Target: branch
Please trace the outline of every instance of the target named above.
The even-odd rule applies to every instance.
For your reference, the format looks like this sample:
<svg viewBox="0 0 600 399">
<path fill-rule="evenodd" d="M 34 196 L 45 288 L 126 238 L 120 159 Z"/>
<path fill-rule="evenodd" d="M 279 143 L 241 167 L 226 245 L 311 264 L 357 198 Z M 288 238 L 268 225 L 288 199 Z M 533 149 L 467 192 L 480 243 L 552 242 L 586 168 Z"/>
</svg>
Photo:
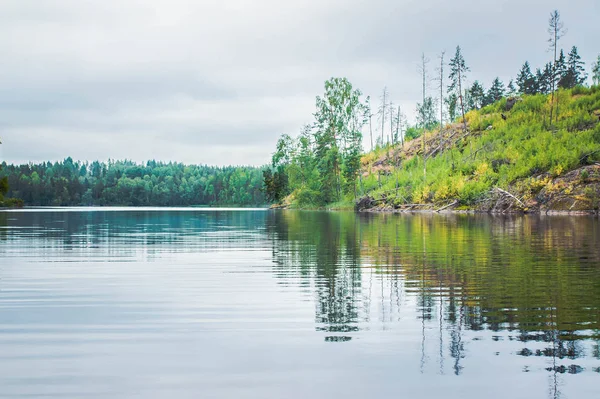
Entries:
<svg viewBox="0 0 600 399">
<path fill-rule="evenodd" d="M 458 200 L 456 200 L 451 203 L 436 210 L 435 212 L 439 212 L 452 206 L 456 205 L 458 202 Z"/>
<path fill-rule="evenodd" d="M 519 199 L 515 196 L 509 192 L 499 188 L 500 187 L 495 187 L 494 189 L 505 195 L 507 195 L 512 198 L 516 200 L 522 207 L 525 207 L 525 204 Z"/>
</svg>

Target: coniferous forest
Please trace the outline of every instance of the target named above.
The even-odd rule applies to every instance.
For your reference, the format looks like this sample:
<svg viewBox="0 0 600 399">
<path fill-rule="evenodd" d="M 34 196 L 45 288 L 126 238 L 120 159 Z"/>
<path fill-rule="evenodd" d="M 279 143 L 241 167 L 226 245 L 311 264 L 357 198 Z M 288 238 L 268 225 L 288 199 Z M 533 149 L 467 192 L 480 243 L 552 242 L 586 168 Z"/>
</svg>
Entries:
<svg viewBox="0 0 600 399">
<path fill-rule="evenodd" d="M 241 206 L 260 205 L 266 203 L 262 189 L 262 175 L 259 169 L 251 167 L 218 167 L 164 163 L 152 161 L 142 164 L 129 161 L 118 161 L 83 163 L 67 158 L 63 162 L 31 164 L 17 166 L 3 164 L 0 173 L 0 182 L 8 183 L 7 196 L 21 199 L 25 205 L 42 206 L 89 206 L 93 205 L 154 206 L 229 205 Z"/>
</svg>

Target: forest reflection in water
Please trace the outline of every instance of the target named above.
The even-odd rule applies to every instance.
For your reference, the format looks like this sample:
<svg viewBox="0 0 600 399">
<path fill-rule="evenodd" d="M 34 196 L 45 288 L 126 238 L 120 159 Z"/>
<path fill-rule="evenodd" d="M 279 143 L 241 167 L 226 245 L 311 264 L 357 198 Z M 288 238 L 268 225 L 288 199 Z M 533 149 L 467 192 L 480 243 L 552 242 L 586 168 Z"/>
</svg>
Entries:
<svg viewBox="0 0 600 399">
<path fill-rule="evenodd" d="M 9 396 L 52 394 L 68 398 L 104 394 L 114 397 L 145 393 L 149 397 L 165 397 L 173 392 L 240 397 L 328 397 L 335 393 L 350 397 L 387 396 L 401 388 L 408 396 L 477 398 L 482 392 L 468 387 L 486 386 L 486 397 L 594 397 L 600 377 L 600 220 L 591 217 L 533 216 L 356 214 L 340 212 L 244 210 L 126 209 L 79 209 L 0 212 L 0 382 Z M 344 375 L 344 382 L 331 383 L 329 375 Z M 115 381 L 110 387 L 101 381 L 109 377 Z"/>
<path fill-rule="evenodd" d="M 541 357 L 551 360 L 542 363 L 548 372 L 577 374 L 585 370 L 600 372 L 600 324 L 600 225 L 597 219 L 564 217 L 498 217 L 470 215 L 427 215 L 360 214 L 305 212 L 278 212 L 269 214 L 268 231 L 274 241 L 273 250 L 277 275 L 286 281 L 295 273 L 304 284 L 314 287 L 316 308 L 316 329 L 327 333 L 327 341 L 350 341 L 354 332 L 374 328 L 374 317 L 381 328 L 401 328 L 407 314 L 414 316 L 421 322 L 422 367 L 432 358 L 426 354 L 426 346 L 438 345 L 437 363 L 443 373 L 445 357 L 451 358 L 453 374 L 461 374 L 467 336 L 475 341 L 487 338 L 496 341 L 508 340 L 517 342 L 515 354 L 522 357 Z M 524 362 L 523 371 L 529 371 L 535 362 Z"/>
</svg>

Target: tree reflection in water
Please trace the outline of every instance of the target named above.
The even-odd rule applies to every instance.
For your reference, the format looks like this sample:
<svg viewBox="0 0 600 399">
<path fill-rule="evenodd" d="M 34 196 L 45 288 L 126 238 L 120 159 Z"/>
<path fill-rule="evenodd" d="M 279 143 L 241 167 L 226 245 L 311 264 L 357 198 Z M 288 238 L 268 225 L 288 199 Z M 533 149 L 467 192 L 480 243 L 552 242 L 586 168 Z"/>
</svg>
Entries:
<svg viewBox="0 0 600 399">
<path fill-rule="evenodd" d="M 499 217 L 468 215 L 394 215 L 285 211 L 269 213 L 267 224 L 278 276 L 290 279 L 296 276 L 303 286 L 310 287 L 315 299 L 315 326 L 328 342 L 347 342 L 364 330 L 401 330 L 410 316 L 420 322 L 421 346 L 420 371 L 424 370 L 430 358 L 430 342 L 438 341 L 437 358 L 439 374 L 445 373 L 445 357 L 452 358 L 452 373 L 461 375 L 467 345 L 479 336 L 498 342 L 498 355 L 508 347 L 500 341 L 521 341 L 524 347 L 511 353 L 533 360 L 524 370 L 540 367 L 541 363 L 551 373 L 551 397 L 558 397 L 559 374 L 580 373 L 586 369 L 575 360 L 588 356 L 598 357 L 598 347 L 600 315 L 600 223 L 594 218 L 546 217 Z"/>
</svg>

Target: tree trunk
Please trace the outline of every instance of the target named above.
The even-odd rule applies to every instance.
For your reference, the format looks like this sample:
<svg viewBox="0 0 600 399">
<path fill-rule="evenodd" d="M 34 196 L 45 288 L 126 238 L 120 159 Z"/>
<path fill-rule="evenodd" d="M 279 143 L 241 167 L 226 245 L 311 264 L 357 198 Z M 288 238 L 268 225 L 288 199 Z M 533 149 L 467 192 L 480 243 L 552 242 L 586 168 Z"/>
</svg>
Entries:
<svg viewBox="0 0 600 399">
<path fill-rule="evenodd" d="M 467 126 L 465 116 L 463 99 L 462 86 L 460 69 L 459 67 L 458 74 L 459 93 L 459 97 L 461 106 L 461 112 L 463 120 L 464 131 L 466 132 L 467 130 Z"/>
<path fill-rule="evenodd" d="M 372 119 L 372 115 L 370 112 L 369 117 L 369 125 L 370 135 L 371 147 L 371 151 L 373 151 L 373 142 L 372 125 L 371 121 Z"/>
<path fill-rule="evenodd" d="M 401 123 L 400 110 L 400 106 L 398 106 L 397 119 L 396 123 L 396 127 L 395 140 L 397 140 L 399 136 L 398 137 L 399 128 Z"/>
<path fill-rule="evenodd" d="M 557 30 L 555 27 L 554 32 L 554 58 L 552 68 L 551 91 L 551 96 L 550 119 L 550 125 L 552 125 L 553 111 L 554 103 L 556 72 L 556 67 L 557 45 Z"/>
</svg>

